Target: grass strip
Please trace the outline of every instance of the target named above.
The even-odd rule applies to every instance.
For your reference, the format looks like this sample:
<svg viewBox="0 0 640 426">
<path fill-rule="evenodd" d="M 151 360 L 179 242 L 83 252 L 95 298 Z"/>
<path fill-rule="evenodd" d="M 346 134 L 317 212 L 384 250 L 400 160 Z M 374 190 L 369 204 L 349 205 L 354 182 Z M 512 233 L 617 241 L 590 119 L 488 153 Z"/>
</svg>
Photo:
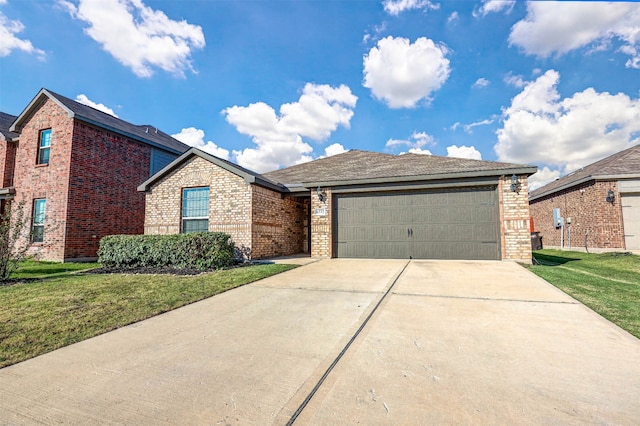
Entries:
<svg viewBox="0 0 640 426">
<path fill-rule="evenodd" d="M 136 275 L 116 274 L 110 275 L 74 274 L 0 287 L 0 368 L 25 360 L 115 329 L 212 296 L 236 287 L 295 268 L 295 265 L 265 264 L 218 271 L 194 276 L 150 275 Z"/>
<path fill-rule="evenodd" d="M 534 252 L 534 256 L 541 264 L 529 266 L 530 270 L 547 281 L 635 336 L 640 338 L 640 257 L 633 255 L 623 255 L 614 253 L 594 254 L 553 250 L 543 250 Z"/>
</svg>

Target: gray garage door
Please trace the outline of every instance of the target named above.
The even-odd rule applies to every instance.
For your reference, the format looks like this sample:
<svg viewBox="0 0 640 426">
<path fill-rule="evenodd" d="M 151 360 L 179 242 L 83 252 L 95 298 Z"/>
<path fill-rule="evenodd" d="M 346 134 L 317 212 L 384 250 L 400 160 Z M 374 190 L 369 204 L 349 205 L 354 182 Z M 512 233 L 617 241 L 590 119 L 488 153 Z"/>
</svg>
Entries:
<svg viewBox="0 0 640 426">
<path fill-rule="evenodd" d="M 475 187 L 468 188 L 426 191 L 418 192 L 347 194 L 337 195 L 334 201 L 334 218 L 336 222 L 334 230 L 334 246 L 337 257 L 356 258 L 403 258 L 428 259 L 500 259 L 499 239 L 500 235 L 498 199 L 496 187 Z"/>
</svg>

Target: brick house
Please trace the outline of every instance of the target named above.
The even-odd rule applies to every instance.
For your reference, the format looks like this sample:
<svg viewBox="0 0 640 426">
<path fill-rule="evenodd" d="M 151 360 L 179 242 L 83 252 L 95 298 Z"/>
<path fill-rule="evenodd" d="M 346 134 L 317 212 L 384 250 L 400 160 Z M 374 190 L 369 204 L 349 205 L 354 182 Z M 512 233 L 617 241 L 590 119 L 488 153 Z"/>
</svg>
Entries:
<svg viewBox="0 0 640 426">
<path fill-rule="evenodd" d="M 529 202 L 535 230 L 539 232 L 543 239 L 543 244 L 548 247 L 581 248 L 607 250 L 640 250 L 640 144 L 582 168 L 531 192 Z"/>
<path fill-rule="evenodd" d="M 31 223 L 30 237 L 32 241 L 30 253 L 49 260 L 64 261 L 84 260 L 96 258 L 99 241 L 104 235 L 119 234 L 141 234 L 144 230 L 144 196 L 136 190 L 136 186 L 189 148 L 185 145 L 150 125 L 135 125 L 42 88 L 19 116 L 0 114 L 0 166 L 3 182 L 0 194 L 3 206 L 10 200 L 14 209 L 20 204 Z"/>
<path fill-rule="evenodd" d="M 356 150 L 263 174 L 258 174 L 193 147 L 139 186 L 138 190 L 146 193 L 146 209 L 144 230 L 146 234 L 172 234 L 197 230 L 221 231 L 229 233 L 237 245 L 250 248 L 254 259 L 305 253 L 314 257 L 480 259 L 531 261 L 527 177 L 536 172 L 536 167 L 513 164 L 412 154 L 400 156 Z"/>
</svg>

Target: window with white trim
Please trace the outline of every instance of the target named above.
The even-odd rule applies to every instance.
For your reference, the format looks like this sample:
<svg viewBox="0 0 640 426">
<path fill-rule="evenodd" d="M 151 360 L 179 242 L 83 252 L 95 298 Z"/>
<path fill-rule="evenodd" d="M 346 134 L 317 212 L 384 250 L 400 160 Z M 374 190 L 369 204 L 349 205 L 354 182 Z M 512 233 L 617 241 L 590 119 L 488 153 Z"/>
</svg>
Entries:
<svg viewBox="0 0 640 426">
<path fill-rule="evenodd" d="M 37 243 L 43 242 L 44 238 L 44 228 L 46 205 L 46 199 L 35 199 L 33 203 L 32 216 L 31 239 L 32 242 Z"/>
<path fill-rule="evenodd" d="M 208 231 L 209 217 L 209 187 L 202 187 L 200 188 L 184 188 L 182 195 L 182 220 L 181 233 Z"/>
<path fill-rule="evenodd" d="M 41 165 L 45 165 L 49 163 L 50 154 L 51 138 L 51 133 L 52 133 L 51 129 L 48 129 L 40 131 L 39 140 L 38 151 L 37 164 Z"/>
</svg>

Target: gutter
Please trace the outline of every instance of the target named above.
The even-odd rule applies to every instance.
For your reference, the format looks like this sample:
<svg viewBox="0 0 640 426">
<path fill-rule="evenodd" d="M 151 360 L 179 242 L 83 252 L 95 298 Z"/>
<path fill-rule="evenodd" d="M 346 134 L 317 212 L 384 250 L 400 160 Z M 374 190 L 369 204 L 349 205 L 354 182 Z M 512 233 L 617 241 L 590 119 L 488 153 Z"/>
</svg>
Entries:
<svg viewBox="0 0 640 426">
<path fill-rule="evenodd" d="M 574 181 L 567 183 L 555 188 L 534 195 L 529 197 L 530 202 L 553 194 L 582 184 L 591 181 L 602 180 L 600 181 L 615 180 L 624 180 L 635 179 L 640 178 L 640 174 L 633 175 L 627 174 L 625 175 L 593 175 Z"/>
<path fill-rule="evenodd" d="M 321 181 L 303 182 L 303 185 L 308 188 L 320 186 L 346 186 L 353 185 L 376 184 L 405 182 L 422 181 L 450 179 L 456 179 L 478 177 L 486 177 L 503 176 L 507 174 L 525 175 L 529 176 L 533 174 L 537 171 L 537 167 L 522 167 L 522 168 L 491 170 L 472 171 L 448 173 L 442 173 L 429 175 L 390 177 L 384 177 L 364 179 L 341 180 L 335 181 Z"/>
</svg>

